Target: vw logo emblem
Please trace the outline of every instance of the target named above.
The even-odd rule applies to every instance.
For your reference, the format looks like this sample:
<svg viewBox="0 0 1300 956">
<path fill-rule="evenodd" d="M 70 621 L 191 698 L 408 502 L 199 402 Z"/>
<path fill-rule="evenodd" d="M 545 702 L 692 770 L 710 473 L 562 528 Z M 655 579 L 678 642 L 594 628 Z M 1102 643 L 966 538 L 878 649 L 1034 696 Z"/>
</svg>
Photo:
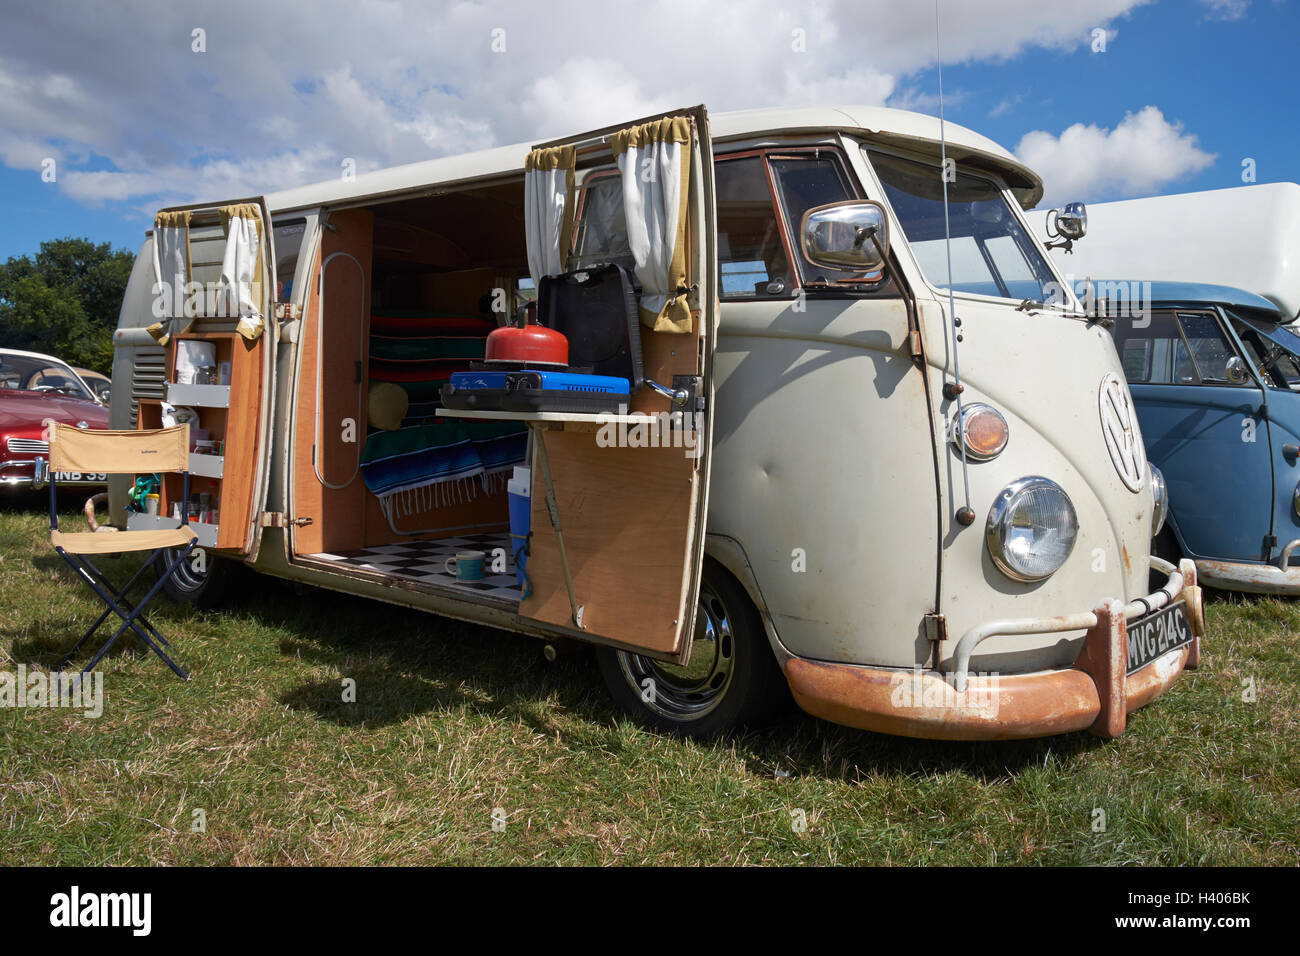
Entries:
<svg viewBox="0 0 1300 956">
<path fill-rule="evenodd" d="M 1140 491 L 1146 470 L 1146 459 L 1129 392 L 1116 374 L 1112 372 L 1107 374 L 1102 380 L 1099 392 L 1099 407 L 1103 436 L 1113 464 L 1124 483 L 1133 493 Z"/>
</svg>

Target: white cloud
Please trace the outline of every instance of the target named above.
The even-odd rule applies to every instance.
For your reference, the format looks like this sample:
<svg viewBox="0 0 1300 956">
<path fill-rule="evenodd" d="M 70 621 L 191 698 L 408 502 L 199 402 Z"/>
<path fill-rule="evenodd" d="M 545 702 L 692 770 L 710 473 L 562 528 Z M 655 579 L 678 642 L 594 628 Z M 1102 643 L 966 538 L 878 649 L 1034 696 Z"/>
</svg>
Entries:
<svg viewBox="0 0 1300 956">
<path fill-rule="evenodd" d="M 1015 149 L 1016 156 L 1044 177 L 1046 192 L 1043 204 L 1052 205 L 1063 201 L 1123 198 L 1156 191 L 1165 185 L 1207 169 L 1217 157 L 1200 149 L 1196 135 L 1185 133 L 1181 124 L 1168 122 L 1156 106 L 1147 106 L 1138 112 L 1127 114 L 1113 130 L 1076 122 L 1057 136 L 1043 130 L 1026 134 Z"/>
<path fill-rule="evenodd" d="M 228 0 L 196 14 L 177 5 L 105 7 L 94 0 L 49 0 L 7 12 L 0 42 L 0 162 L 31 170 L 45 156 L 60 157 L 58 187 L 79 200 L 146 205 L 160 197 L 188 199 L 245 195 L 337 176 L 342 158 L 353 157 L 359 170 L 579 131 L 665 108 L 704 102 L 714 111 L 817 102 L 904 103 L 927 108 L 929 92 L 905 85 L 908 77 L 935 62 L 933 6 L 892 0 L 815 0 L 805 6 L 782 0 L 613 0 L 595 9 L 586 1 L 425 4 L 410 0 L 318 0 L 307 17 L 296 7 L 255 0 Z M 1093 29 L 1110 23 L 1148 0 L 1074 0 L 1066 7 L 1034 0 L 990 0 L 980 3 L 943 3 L 943 62 L 1006 60 L 1033 46 L 1070 50 L 1088 44 Z M 191 50 L 191 30 L 206 30 L 206 53 Z M 494 30 L 504 30 L 504 52 L 493 52 Z"/>
<path fill-rule="evenodd" d="M 1199 0 L 1200 4 L 1207 9 L 1206 18 L 1227 21 L 1234 21 L 1242 19 L 1248 11 L 1250 0 Z"/>
<path fill-rule="evenodd" d="M 1024 100 L 1027 94 L 1022 92 L 1006 98 L 1002 100 L 989 111 L 988 116 L 992 118 L 998 117 L 1010 112 Z"/>
</svg>

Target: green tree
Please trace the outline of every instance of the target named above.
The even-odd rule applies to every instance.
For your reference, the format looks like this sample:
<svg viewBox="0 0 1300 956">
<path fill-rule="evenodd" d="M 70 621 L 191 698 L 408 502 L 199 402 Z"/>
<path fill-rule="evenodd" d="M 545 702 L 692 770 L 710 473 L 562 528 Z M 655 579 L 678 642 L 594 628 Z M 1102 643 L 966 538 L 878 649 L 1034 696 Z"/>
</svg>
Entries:
<svg viewBox="0 0 1300 956">
<path fill-rule="evenodd" d="M 107 373 L 111 371 L 113 333 L 134 259 L 133 254 L 125 250 L 113 251 L 108 243 L 95 244 L 85 237 L 43 241 L 36 256 L 11 257 L 0 269 L 0 345 L 51 354 L 73 365 L 90 368 Z"/>
</svg>

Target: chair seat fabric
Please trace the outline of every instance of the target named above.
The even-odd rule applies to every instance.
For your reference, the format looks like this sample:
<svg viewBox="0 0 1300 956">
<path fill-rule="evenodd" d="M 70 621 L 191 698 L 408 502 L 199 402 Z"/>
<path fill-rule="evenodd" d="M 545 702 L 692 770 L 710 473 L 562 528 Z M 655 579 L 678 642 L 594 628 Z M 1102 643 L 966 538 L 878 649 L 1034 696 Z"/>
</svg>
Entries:
<svg viewBox="0 0 1300 956">
<path fill-rule="evenodd" d="M 161 529 L 108 533 L 51 531 L 51 544 L 73 554 L 108 554 L 183 547 L 197 536 L 189 527 L 171 529 Z"/>
</svg>

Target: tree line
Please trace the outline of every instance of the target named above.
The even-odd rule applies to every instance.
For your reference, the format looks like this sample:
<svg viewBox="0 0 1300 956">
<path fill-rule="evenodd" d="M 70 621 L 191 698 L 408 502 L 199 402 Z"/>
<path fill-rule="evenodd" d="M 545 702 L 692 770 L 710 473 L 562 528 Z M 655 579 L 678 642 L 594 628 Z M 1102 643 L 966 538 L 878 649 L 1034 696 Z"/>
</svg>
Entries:
<svg viewBox="0 0 1300 956">
<path fill-rule="evenodd" d="M 74 366 L 88 368 L 110 375 L 113 351 L 112 338 L 135 256 L 131 251 L 112 249 L 109 243 L 97 244 L 88 239 L 71 237 L 42 242 L 37 254 L 9 258 L 0 268 L 0 347 L 28 350 L 52 355 Z"/>
</svg>

